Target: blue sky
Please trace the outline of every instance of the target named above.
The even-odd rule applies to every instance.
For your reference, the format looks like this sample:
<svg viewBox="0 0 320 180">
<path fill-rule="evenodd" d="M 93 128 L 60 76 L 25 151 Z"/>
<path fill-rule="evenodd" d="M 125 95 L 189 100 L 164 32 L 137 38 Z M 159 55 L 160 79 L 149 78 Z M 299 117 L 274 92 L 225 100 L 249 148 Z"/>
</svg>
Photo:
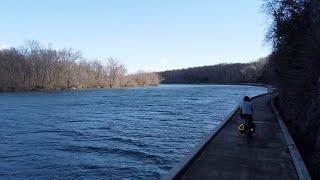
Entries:
<svg viewBox="0 0 320 180">
<path fill-rule="evenodd" d="M 172 69 L 231 62 L 248 62 L 269 54 L 271 48 L 264 41 L 265 34 L 267 27 L 267 21 L 261 7 L 262 0 L 236 0 L 232 1 L 212 0 L 1 0 L 0 11 L 1 22 L 0 35 L 0 48 L 11 46 L 19 46 L 26 40 L 37 40 L 43 43 L 52 43 L 55 48 L 71 47 L 82 51 L 84 56 L 90 58 L 100 58 L 115 57 L 125 64 L 130 73 L 139 70 L 157 70 Z"/>
</svg>

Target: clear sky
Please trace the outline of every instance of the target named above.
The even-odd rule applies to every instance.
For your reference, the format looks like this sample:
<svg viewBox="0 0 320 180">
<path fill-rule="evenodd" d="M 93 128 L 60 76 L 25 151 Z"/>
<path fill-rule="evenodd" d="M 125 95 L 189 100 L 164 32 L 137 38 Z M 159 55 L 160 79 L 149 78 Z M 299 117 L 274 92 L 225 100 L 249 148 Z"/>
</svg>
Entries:
<svg viewBox="0 0 320 180">
<path fill-rule="evenodd" d="M 125 64 L 130 73 L 139 70 L 163 70 L 230 62 L 247 62 L 268 55 L 271 49 L 264 41 L 267 24 L 266 18 L 261 7 L 262 0 L 129 0 L 1 0 L 0 7 L 0 48 L 11 46 L 19 46 L 26 40 L 37 40 L 43 43 L 52 43 L 55 48 L 71 47 L 82 51 L 84 56 L 90 58 L 100 58 L 115 57 Z"/>
</svg>

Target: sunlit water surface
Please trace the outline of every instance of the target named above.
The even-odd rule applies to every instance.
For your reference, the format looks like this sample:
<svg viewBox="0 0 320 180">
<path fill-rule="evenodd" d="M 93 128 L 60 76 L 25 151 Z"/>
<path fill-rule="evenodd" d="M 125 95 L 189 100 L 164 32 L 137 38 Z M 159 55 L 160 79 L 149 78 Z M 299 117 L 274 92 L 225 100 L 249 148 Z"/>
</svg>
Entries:
<svg viewBox="0 0 320 180">
<path fill-rule="evenodd" d="M 166 173 L 194 147 L 234 109 L 244 95 L 253 96 L 267 92 L 265 88 L 250 86 L 218 85 L 162 85 L 157 87 L 145 88 L 117 89 L 118 90 L 99 89 L 72 91 L 0 93 L 0 179 L 7 179 L 155 179 L 159 179 L 161 175 Z"/>
</svg>

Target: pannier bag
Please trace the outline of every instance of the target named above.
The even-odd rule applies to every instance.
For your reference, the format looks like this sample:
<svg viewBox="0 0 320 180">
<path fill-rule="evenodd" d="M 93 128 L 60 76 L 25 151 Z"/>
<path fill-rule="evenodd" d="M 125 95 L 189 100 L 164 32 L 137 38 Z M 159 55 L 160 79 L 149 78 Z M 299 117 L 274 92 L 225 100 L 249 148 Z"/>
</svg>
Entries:
<svg viewBox="0 0 320 180">
<path fill-rule="evenodd" d="M 243 133 L 245 132 L 245 128 L 244 124 L 240 124 L 239 126 L 239 130 L 242 134 Z"/>
</svg>

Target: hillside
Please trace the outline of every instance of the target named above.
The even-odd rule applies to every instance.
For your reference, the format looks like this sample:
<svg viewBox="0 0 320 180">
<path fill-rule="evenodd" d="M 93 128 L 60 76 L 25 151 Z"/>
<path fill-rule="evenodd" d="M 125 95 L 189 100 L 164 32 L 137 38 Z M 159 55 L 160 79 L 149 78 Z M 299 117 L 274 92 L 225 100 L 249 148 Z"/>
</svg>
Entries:
<svg viewBox="0 0 320 180">
<path fill-rule="evenodd" d="M 265 75 L 267 71 L 268 62 L 268 58 L 262 58 L 257 61 L 250 63 L 239 63 L 221 64 L 209 66 L 196 67 L 184 69 L 172 70 L 161 72 L 159 73 L 162 78 L 162 83 L 251 83 L 264 82 L 269 81 Z"/>
<path fill-rule="evenodd" d="M 320 0 L 282 0 L 280 1 L 268 0 L 265 7 L 270 16 L 274 19 L 267 36 L 273 44 L 273 52 L 270 58 L 270 61 L 274 70 L 276 78 L 276 84 L 279 90 L 279 94 L 278 105 L 294 138 L 297 143 L 310 172 L 314 179 L 320 179 L 320 86 L 320 8 Z"/>
</svg>

